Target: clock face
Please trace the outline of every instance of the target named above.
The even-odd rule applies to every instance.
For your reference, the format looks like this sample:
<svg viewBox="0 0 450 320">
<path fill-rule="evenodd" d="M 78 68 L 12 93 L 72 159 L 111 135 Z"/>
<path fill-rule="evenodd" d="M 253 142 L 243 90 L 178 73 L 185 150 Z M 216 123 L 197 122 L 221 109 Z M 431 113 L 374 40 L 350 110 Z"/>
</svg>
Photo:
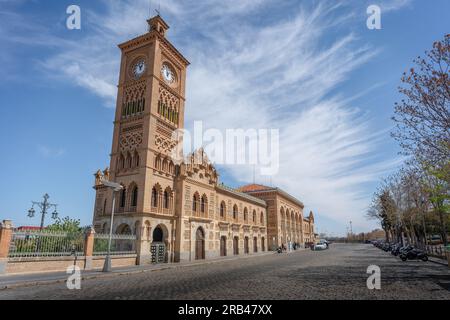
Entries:
<svg viewBox="0 0 450 320">
<path fill-rule="evenodd" d="M 170 66 L 166 64 L 163 64 L 161 71 L 163 77 L 165 81 L 171 84 L 175 82 L 175 75 Z"/>
<path fill-rule="evenodd" d="M 144 73 L 146 69 L 146 65 L 144 60 L 140 60 L 134 65 L 133 69 L 133 73 L 135 77 L 136 78 L 137 78 L 141 77 Z"/>
</svg>

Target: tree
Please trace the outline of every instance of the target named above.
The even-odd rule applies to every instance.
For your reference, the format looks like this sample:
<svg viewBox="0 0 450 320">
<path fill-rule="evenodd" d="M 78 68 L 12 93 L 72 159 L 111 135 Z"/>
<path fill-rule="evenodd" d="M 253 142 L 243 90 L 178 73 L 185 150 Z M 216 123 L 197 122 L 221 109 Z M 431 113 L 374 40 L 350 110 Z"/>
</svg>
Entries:
<svg viewBox="0 0 450 320">
<path fill-rule="evenodd" d="M 414 62 L 418 68 L 411 68 L 409 72 L 403 74 L 402 81 L 404 86 L 399 88 L 399 92 L 406 97 L 401 102 L 395 104 L 395 114 L 393 118 L 396 124 L 396 128 L 392 133 L 393 137 L 398 140 L 405 154 L 414 156 L 422 163 L 435 166 L 445 164 L 450 158 L 450 75 L 450 34 L 445 36 L 443 40 L 435 42 L 431 51 L 427 52 L 425 58 L 418 57 Z"/>
<path fill-rule="evenodd" d="M 55 231 L 71 233 L 78 233 L 82 231 L 83 231 L 83 229 L 80 225 L 80 220 L 72 219 L 71 220 L 68 216 L 64 218 L 63 219 L 59 218 L 51 225 L 49 225 L 46 229 L 50 231 Z"/>
<path fill-rule="evenodd" d="M 429 196 L 429 200 L 433 208 L 439 219 L 439 231 L 444 245 L 448 245 L 447 236 L 447 225 L 448 215 L 450 211 L 450 204 L 449 206 L 450 198 L 448 176 L 448 171 L 449 163 L 443 168 L 434 168 L 430 166 L 426 168 L 426 174 L 423 176 L 422 183 Z"/>
<path fill-rule="evenodd" d="M 390 234 L 394 231 L 396 206 L 390 194 L 390 192 L 386 185 L 375 193 L 373 198 L 372 203 L 367 213 L 367 217 L 370 219 L 375 219 L 379 220 L 382 228 L 385 232 L 386 241 L 390 242 Z"/>
</svg>

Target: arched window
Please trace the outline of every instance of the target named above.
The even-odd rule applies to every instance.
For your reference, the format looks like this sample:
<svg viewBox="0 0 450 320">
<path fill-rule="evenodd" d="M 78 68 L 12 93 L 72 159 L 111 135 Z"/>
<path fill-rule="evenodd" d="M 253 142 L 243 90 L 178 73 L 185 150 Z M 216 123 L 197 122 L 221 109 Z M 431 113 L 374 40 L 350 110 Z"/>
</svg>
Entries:
<svg viewBox="0 0 450 320">
<path fill-rule="evenodd" d="M 152 207 L 157 207 L 158 205 L 158 193 L 156 187 L 153 187 L 152 190 L 152 196 L 151 201 Z"/>
<path fill-rule="evenodd" d="M 169 193 L 166 189 L 164 192 L 164 196 L 163 201 L 164 199 L 164 204 L 163 204 L 165 209 L 169 209 Z"/>
<path fill-rule="evenodd" d="M 260 223 L 263 224 L 264 224 L 264 215 L 262 211 L 261 210 L 260 219 Z"/>
<path fill-rule="evenodd" d="M 256 223 L 256 210 L 253 211 L 253 215 L 252 219 L 253 223 Z"/>
<path fill-rule="evenodd" d="M 132 191 L 131 204 L 132 207 L 136 207 L 137 206 L 138 196 L 138 188 L 139 187 L 135 186 Z"/>
<path fill-rule="evenodd" d="M 119 167 L 120 169 L 124 169 L 125 165 L 125 159 L 123 155 L 124 154 L 121 154 L 119 160 Z"/>
<path fill-rule="evenodd" d="M 192 206 L 192 210 L 193 212 L 197 212 L 198 208 L 199 197 L 197 193 L 195 193 L 193 197 Z"/>
<path fill-rule="evenodd" d="M 126 190 L 124 187 L 121 191 L 120 196 L 119 206 L 120 208 L 124 208 L 125 207 L 126 199 Z"/>
<path fill-rule="evenodd" d="M 105 214 L 106 214 L 106 211 L 107 199 L 105 199 L 103 204 L 103 208 L 102 213 Z"/>
<path fill-rule="evenodd" d="M 201 207 L 200 209 L 202 213 L 206 213 L 207 209 L 206 207 L 207 205 L 207 199 L 206 195 L 203 195 L 201 199 Z"/>
<path fill-rule="evenodd" d="M 128 152 L 126 160 L 126 164 L 127 168 L 131 168 L 132 166 L 132 158 L 130 154 Z"/>
<path fill-rule="evenodd" d="M 137 151 L 136 151 L 134 155 L 134 165 L 135 167 L 139 167 L 140 161 L 139 155 Z"/>
<path fill-rule="evenodd" d="M 233 219 L 236 220 L 238 219 L 238 209 L 237 205 L 234 205 L 233 208 Z"/>
<path fill-rule="evenodd" d="M 155 167 L 157 170 L 161 170 L 161 159 L 158 155 L 155 159 Z"/>
<path fill-rule="evenodd" d="M 223 218 L 225 217 L 226 207 L 225 208 L 225 203 L 222 201 L 220 205 L 220 217 Z"/>
<path fill-rule="evenodd" d="M 244 209 L 244 222 L 248 222 L 248 211 L 246 207 Z"/>
</svg>

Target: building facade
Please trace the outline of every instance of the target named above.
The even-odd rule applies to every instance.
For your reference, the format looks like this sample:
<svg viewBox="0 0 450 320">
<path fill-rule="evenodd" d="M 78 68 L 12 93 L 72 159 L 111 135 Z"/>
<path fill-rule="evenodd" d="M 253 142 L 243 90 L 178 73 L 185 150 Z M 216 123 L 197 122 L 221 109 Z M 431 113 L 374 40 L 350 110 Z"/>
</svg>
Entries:
<svg viewBox="0 0 450 320">
<path fill-rule="evenodd" d="M 302 245 L 306 243 L 315 241 L 314 224 L 314 219 L 312 211 L 307 218 L 303 213 L 304 206 L 302 202 L 281 189 L 276 187 L 271 187 L 255 184 L 251 184 L 239 188 L 240 191 L 264 200 L 267 204 L 268 220 L 267 229 L 268 235 L 269 247 L 272 251 L 277 247 L 284 245 L 288 247 L 289 243 L 296 243 Z"/>
<path fill-rule="evenodd" d="M 113 233 L 136 234 L 139 263 L 151 262 L 156 252 L 163 252 L 163 262 L 188 261 L 230 255 L 248 254 L 269 250 L 268 238 L 278 230 L 285 230 L 285 234 L 277 236 L 277 244 L 292 238 L 302 242 L 302 232 L 293 221 L 301 220 L 303 206 L 298 200 L 286 194 L 278 199 L 277 206 L 287 211 L 284 220 L 273 222 L 266 199 L 258 194 L 232 189 L 219 183 L 219 175 L 202 149 L 191 154 L 182 161 L 175 161 L 172 155 L 177 142 L 174 138 L 178 129 L 184 129 L 184 116 L 186 72 L 189 62 L 165 37 L 169 27 L 159 15 L 148 20 L 149 32 L 118 46 L 122 52 L 110 167 L 95 174 L 95 187 L 96 193 L 93 222 L 96 232 L 107 233 L 110 227 L 113 198 L 113 191 L 102 184 L 103 179 L 122 184 L 123 189 L 115 194 Z M 290 225 L 281 229 L 284 221 Z M 268 234 L 268 225 L 272 230 Z"/>
</svg>

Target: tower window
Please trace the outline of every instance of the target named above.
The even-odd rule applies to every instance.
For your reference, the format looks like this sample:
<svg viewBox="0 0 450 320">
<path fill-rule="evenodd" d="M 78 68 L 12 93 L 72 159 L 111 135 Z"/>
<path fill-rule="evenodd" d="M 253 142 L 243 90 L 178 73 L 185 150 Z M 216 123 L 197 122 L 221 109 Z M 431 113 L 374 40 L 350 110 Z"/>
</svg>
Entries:
<svg viewBox="0 0 450 320">
<path fill-rule="evenodd" d="M 119 204 L 120 208 L 124 208 L 125 207 L 126 197 L 126 190 L 127 189 L 123 188 L 120 195 L 120 202 Z"/>
<path fill-rule="evenodd" d="M 137 206 L 138 192 L 138 187 L 136 187 L 133 189 L 132 196 L 132 200 L 131 205 L 132 207 L 136 207 Z"/>
<path fill-rule="evenodd" d="M 151 201 L 152 203 L 152 207 L 157 207 L 158 205 L 158 193 L 155 187 L 153 187 L 152 190 L 152 197 Z"/>
</svg>

